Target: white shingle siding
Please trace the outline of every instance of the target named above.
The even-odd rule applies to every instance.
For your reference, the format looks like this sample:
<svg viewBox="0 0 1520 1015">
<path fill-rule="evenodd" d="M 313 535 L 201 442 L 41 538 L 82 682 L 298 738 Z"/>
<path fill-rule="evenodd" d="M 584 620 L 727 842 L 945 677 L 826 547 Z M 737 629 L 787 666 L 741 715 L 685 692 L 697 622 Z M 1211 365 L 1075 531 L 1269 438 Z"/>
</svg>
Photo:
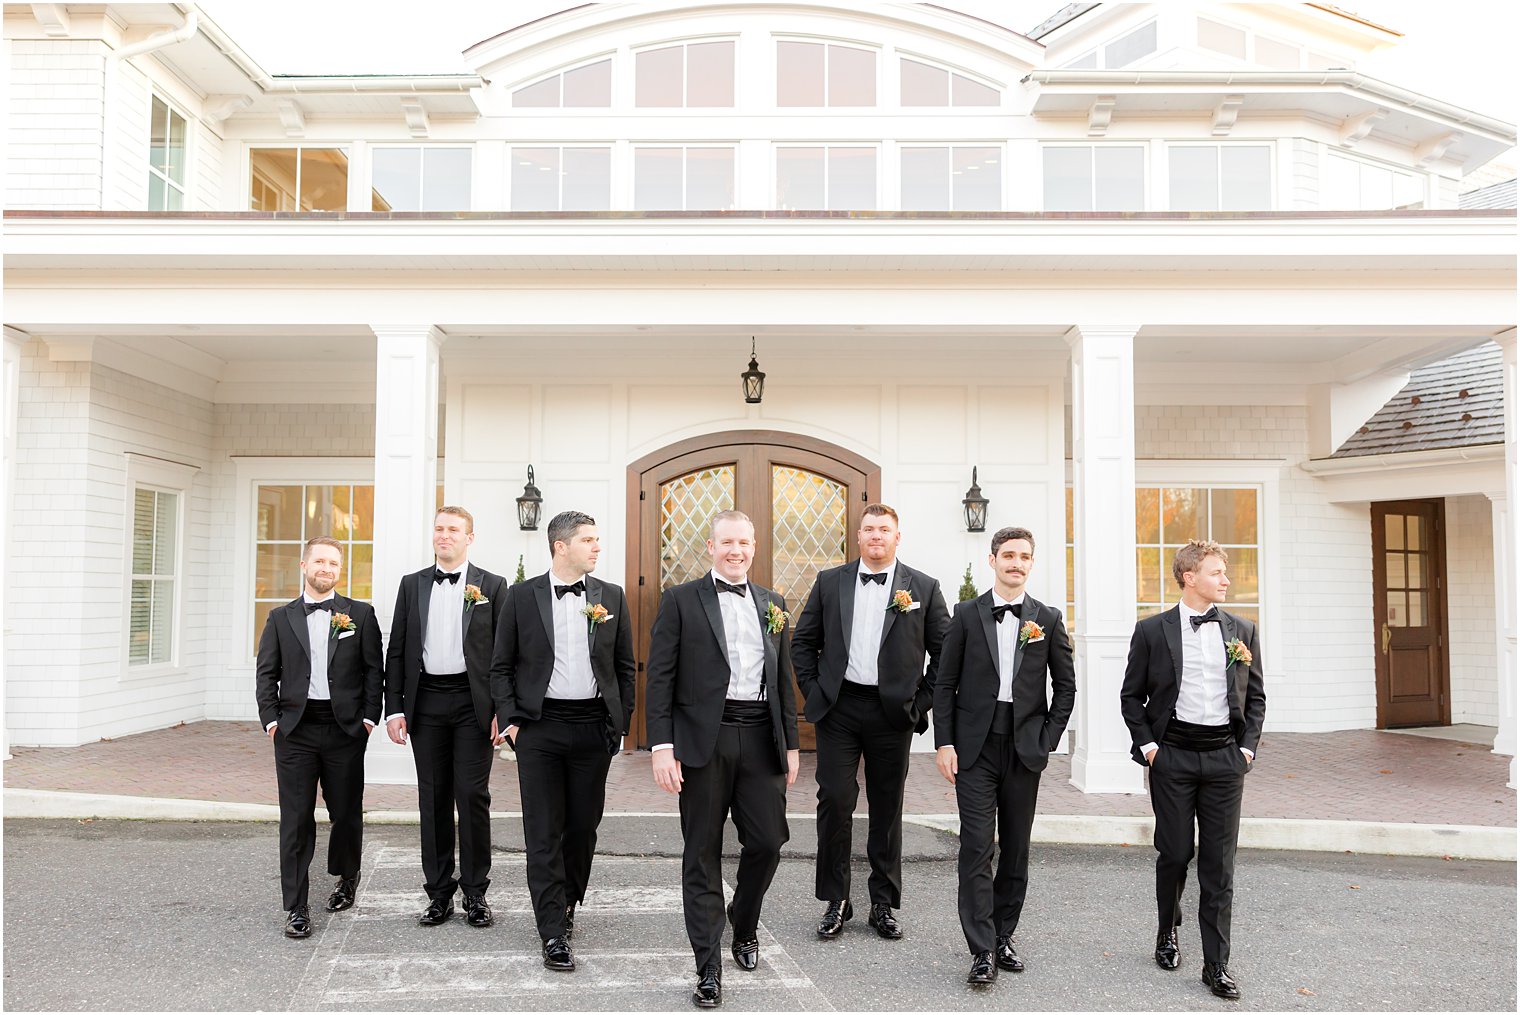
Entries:
<svg viewBox="0 0 1520 1015">
<path fill-rule="evenodd" d="M 152 89 L 147 77 L 132 64 L 113 61 L 108 74 L 106 108 L 105 209 L 110 210 L 147 210 L 147 201 Z"/>
<path fill-rule="evenodd" d="M 1447 604 L 1452 722 L 1497 725 L 1499 715 L 1497 666 L 1495 659 L 1495 632 L 1499 617 L 1494 599 L 1492 506 L 1484 496 L 1447 497 L 1446 502 L 1446 536 Z"/>
<path fill-rule="evenodd" d="M 15 40 L 4 42 L 10 67 L 6 108 L 6 207 L 14 209 L 100 209 L 103 154 L 105 58 L 104 43 L 90 40 Z"/>
</svg>

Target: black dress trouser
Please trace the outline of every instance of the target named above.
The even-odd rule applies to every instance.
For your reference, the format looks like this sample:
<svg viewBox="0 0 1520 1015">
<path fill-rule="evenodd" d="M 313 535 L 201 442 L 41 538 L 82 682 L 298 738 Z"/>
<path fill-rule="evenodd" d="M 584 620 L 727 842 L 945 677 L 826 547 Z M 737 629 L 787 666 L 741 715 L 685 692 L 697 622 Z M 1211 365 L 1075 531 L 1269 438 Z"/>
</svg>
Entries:
<svg viewBox="0 0 1520 1015">
<path fill-rule="evenodd" d="M 990 733 L 973 765 L 958 772 L 955 785 L 961 825 L 958 867 L 958 910 L 963 931 L 971 954 L 994 950 L 997 938 L 1015 933 L 1027 892 L 1030 835 L 1036 807 L 1040 773 L 1027 768 L 1017 756 L 1012 735 Z M 994 827 L 997 833 L 998 855 L 996 877 L 993 873 Z"/>
<path fill-rule="evenodd" d="M 334 722 L 314 720 L 308 715 L 289 733 L 279 726 L 273 739 L 280 811 L 279 842 L 282 897 L 285 911 L 308 905 L 310 867 L 316 848 L 315 804 L 319 784 L 331 821 L 327 867 L 330 874 L 341 877 L 356 877 L 360 871 L 363 823 L 364 755 L 369 737 L 350 735 Z"/>
<path fill-rule="evenodd" d="M 484 895 L 490 883 L 490 803 L 489 776 L 495 748 L 477 719 L 467 683 L 454 690 L 421 689 L 408 729 L 418 777 L 422 860 L 426 893 L 434 900 L 448 901 L 461 888 L 466 897 Z M 455 877 L 455 808 L 458 812 L 459 878 Z"/>
<path fill-rule="evenodd" d="M 722 854 L 724 824 L 731 809 L 741 848 L 732 903 L 733 933 L 739 939 L 756 937 L 763 899 L 778 866 L 781 847 L 790 839 L 786 815 L 786 772 L 779 767 L 774 732 L 770 726 L 721 725 L 713 756 L 705 766 L 683 766 L 679 803 L 683 840 L 682 886 L 685 920 L 698 971 L 721 961 L 721 944 L 724 922 Z"/>
<path fill-rule="evenodd" d="M 539 934 L 544 941 L 565 935 L 565 906 L 584 900 L 605 802 L 606 782 L 611 762 L 605 724 L 542 719 L 522 724 L 514 742 L 521 798 L 526 852 L 526 874 Z"/>
</svg>

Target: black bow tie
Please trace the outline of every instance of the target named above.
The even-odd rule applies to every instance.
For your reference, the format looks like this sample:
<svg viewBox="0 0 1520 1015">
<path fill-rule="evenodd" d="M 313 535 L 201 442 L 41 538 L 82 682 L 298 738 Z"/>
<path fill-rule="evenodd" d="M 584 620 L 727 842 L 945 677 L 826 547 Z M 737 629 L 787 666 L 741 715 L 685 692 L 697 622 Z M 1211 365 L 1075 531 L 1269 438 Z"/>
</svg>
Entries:
<svg viewBox="0 0 1520 1015">
<path fill-rule="evenodd" d="M 731 584 L 720 579 L 715 579 L 716 585 L 719 592 L 726 592 L 733 593 L 742 597 L 747 596 L 747 584 Z"/>
<path fill-rule="evenodd" d="M 862 571 L 860 574 L 860 579 L 862 586 L 873 582 L 882 585 L 884 588 L 886 584 L 887 572 L 874 573 L 870 573 Z"/>
<path fill-rule="evenodd" d="M 1193 630 L 1196 631 L 1203 625 L 1209 623 L 1216 623 L 1220 622 L 1219 613 L 1216 606 L 1211 608 L 1203 614 L 1190 617 L 1190 622 Z"/>
<path fill-rule="evenodd" d="M 432 578 L 435 584 L 441 583 L 446 580 L 451 584 L 457 584 L 460 577 L 461 572 L 444 572 L 435 567 Z"/>
<path fill-rule="evenodd" d="M 1017 619 L 1022 619 L 1022 608 L 1023 602 L 1019 603 L 993 606 L 991 611 L 994 619 L 997 623 L 1001 624 L 1004 614 L 1010 614 Z"/>
<path fill-rule="evenodd" d="M 310 615 L 313 612 L 318 610 L 333 611 L 333 599 L 328 599 L 320 602 L 304 601 L 306 615 Z"/>
<path fill-rule="evenodd" d="M 554 589 L 557 600 L 569 594 L 579 595 L 583 596 L 586 590 L 586 586 L 584 580 L 579 580 L 573 584 L 557 585 Z"/>
</svg>

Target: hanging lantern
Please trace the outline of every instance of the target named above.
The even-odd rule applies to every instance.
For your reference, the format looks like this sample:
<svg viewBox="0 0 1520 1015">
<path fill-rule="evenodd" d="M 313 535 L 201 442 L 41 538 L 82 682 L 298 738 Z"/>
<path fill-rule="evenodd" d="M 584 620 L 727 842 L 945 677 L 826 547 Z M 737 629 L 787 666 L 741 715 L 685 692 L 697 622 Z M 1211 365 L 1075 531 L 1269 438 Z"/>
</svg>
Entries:
<svg viewBox="0 0 1520 1015">
<path fill-rule="evenodd" d="M 534 470 L 530 463 L 527 470 L 527 481 L 522 495 L 516 498 L 516 502 L 520 529 L 526 531 L 537 531 L 541 512 L 542 500 L 540 491 L 534 484 Z"/>
<path fill-rule="evenodd" d="M 758 369 L 758 364 L 755 354 L 755 340 L 752 335 L 752 353 L 748 369 L 741 374 L 745 402 L 749 404 L 758 404 L 762 402 L 765 378 L 766 374 Z"/>
<path fill-rule="evenodd" d="M 977 481 L 977 469 L 973 467 L 973 482 L 963 501 L 963 506 L 967 532 L 978 533 L 985 531 L 989 501 L 982 493 Z"/>
</svg>

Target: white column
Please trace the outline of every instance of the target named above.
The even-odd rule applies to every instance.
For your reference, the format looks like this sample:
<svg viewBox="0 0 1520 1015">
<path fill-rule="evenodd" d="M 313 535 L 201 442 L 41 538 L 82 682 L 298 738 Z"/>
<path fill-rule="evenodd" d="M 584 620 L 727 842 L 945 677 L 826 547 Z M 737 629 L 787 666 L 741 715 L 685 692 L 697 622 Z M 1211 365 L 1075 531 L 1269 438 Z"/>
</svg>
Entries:
<svg viewBox="0 0 1520 1015">
<path fill-rule="evenodd" d="M 1495 339 L 1503 351 L 1503 402 L 1505 417 L 1505 488 L 1501 494 L 1489 493 L 1492 506 L 1495 583 L 1497 670 L 1499 685 L 1499 724 L 1493 751 L 1511 756 L 1508 786 L 1517 789 L 1516 745 L 1517 721 L 1517 615 L 1517 536 L 1520 532 L 1520 512 L 1516 512 L 1517 483 L 1520 479 L 1520 379 L 1517 375 L 1517 352 L 1516 331 L 1512 329 Z"/>
<path fill-rule="evenodd" d="M 6 326 L 4 333 L 3 404 L 3 492 L 0 496 L 0 601 L 11 602 L 8 580 L 10 554 L 9 525 L 14 487 L 19 417 L 19 378 L 21 366 L 21 347 L 28 336 Z M 0 758 L 10 760 L 8 726 L 8 721 L 0 724 Z M 10 635 L 10 614 L 6 611 L 2 622 L 6 641 Z M 0 672 L 9 672 L 9 667 L 0 663 Z M 0 683 L 0 696 L 4 695 L 4 685 Z M 3 712 L 7 717 L 10 711 L 6 707 Z"/>
<path fill-rule="evenodd" d="M 439 350 L 445 336 L 431 325 L 371 325 L 377 341 L 376 360 L 374 542 L 373 578 L 376 610 L 383 631 L 388 634 L 399 581 L 406 573 L 422 568 L 433 560 L 430 535 L 436 500 L 439 392 Z M 367 783 L 415 784 L 416 776 L 410 748 L 392 744 L 382 727 L 373 732 L 366 762 Z"/>
<path fill-rule="evenodd" d="M 1144 792 L 1143 771 L 1129 758 L 1130 738 L 1119 711 L 1119 694 L 1135 619 L 1135 534 L 1134 339 L 1139 327 L 1130 324 L 1075 327 L 1066 337 L 1072 351 L 1073 459 L 1076 615 L 1075 647 L 1079 697 L 1077 743 L 1070 781 L 1084 792 Z"/>
</svg>

